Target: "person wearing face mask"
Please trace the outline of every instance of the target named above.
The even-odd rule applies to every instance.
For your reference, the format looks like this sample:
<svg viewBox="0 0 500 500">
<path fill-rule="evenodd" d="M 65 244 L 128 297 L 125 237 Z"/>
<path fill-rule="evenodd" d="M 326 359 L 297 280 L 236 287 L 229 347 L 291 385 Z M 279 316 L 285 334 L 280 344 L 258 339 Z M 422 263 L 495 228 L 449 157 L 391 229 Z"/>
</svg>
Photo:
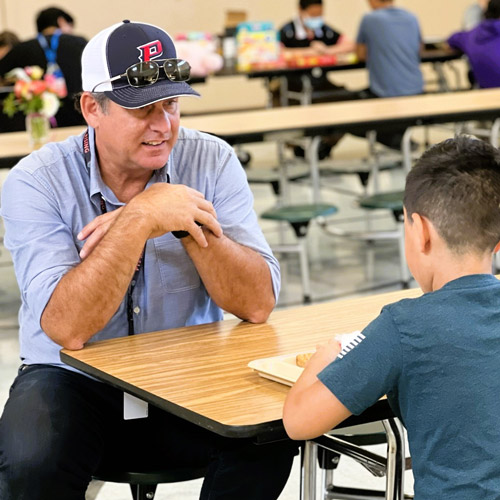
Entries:
<svg viewBox="0 0 500 500">
<path fill-rule="evenodd" d="M 299 0 L 299 12 L 297 17 L 283 26 L 279 32 L 282 49 L 286 58 L 286 53 L 292 54 L 296 57 L 307 56 L 334 55 L 343 54 L 354 52 L 355 48 L 354 42 L 325 23 L 323 17 L 323 0 Z M 345 87 L 336 85 L 328 79 L 326 72 L 319 72 L 319 75 L 310 75 L 313 92 L 313 103 L 353 99 L 357 97 L 357 93 L 348 91 Z M 319 149 L 319 158 L 323 159 L 330 154 L 331 149 L 343 135 L 336 134 L 335 136 L 324 137 Z M 303 91 L 303 83 L 301 75 L 287 76 L 288 90 L 298 92 Z M 274 105 L 280 105 L 279 92 L 277 89 L 274 93 Z M 304 155 L 302 148 L 295 147 L 296 156 Z M 314 98 L 314 91 L 322 91 L 323 96 Z M 325 97 L 325 92 L 329 93 Z"/>
</svg>

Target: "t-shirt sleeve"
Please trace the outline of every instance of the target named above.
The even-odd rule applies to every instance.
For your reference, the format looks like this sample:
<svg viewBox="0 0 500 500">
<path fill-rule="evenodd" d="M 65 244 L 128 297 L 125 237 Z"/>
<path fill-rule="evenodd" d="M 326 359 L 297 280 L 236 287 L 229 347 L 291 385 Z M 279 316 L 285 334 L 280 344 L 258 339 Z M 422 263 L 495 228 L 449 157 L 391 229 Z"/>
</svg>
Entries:
<svg viewBox="0 0 500 500">
<path fill-rule="evenodd" d="M 367 44 L 368 39 L 368 35 L 367 30 L 368 32 L 367 24 L 368 26 L 368 21 L 366 16 L 364 16 L 361 21 L 356 40 L 356 43 L 361 44 Z"/>
<path fill-rule="evenodd" d="M 323 31 L 323 37 L 322 41 L 328 46 L 332 46 L 337 44 L 341 38 L 342 34 L 329 26 L 325 25 Z"/>
<path fill-rule="evenodd" d="M 393 391 L 397 386 L 401 371 L 402 363 L 402 352 L 400 342 L 399 333 L 389 310 L 385 307 L 379 316 L 363 330 L 363 339 L 353 347 L 343 350 L 335 360 L 318 374 L 319 380 L 354 414 L 358 415 L 373 404 L 383 396 Z"/>
</svg>

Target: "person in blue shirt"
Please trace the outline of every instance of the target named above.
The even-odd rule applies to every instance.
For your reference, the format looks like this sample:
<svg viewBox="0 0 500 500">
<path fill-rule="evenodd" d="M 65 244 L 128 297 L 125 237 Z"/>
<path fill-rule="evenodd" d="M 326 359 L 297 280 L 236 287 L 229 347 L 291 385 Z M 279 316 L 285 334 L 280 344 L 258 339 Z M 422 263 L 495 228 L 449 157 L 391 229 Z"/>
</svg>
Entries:
<svg viewBox="0 0 500 500">
<path fill-rule="evenodd" d="M 356 53 L 359 61 L 366 61 L 367 68 L 369 73 L 369 89 L 364 92 L 364 97 L 390 97 L 414 95 L 422 93 L 424 89 L 424 82 L 420 67 L 420 53 L 422 41 L 418 19 L 411 13 L 395 6 L 393 0 L 367 0 L 373 11 L 364 16 L 360 24 L 356 41 Z M 399 149 L 404 131 L 396 127 L 392 129 L 388 127 L 383 130 L 378 131 L 377 137 L 380 142 L 393 148 Z"/>
<path fill-rule="evenodd" d="M 490 144 L 463 135 L 435 145 L 422 155 L 407 177 L 404 197 L 406 257 L 409 267 L 424 293 L 418 298 L 404 300 L 385 306 L 379 316 L 363 330 L 359 343 L 347 352 L 341 352 L 337 341 L 319 348 L 286 398 L 283 416 L 287 432 L 292 439 L 310 439 L 330 430 L 351 414 L 360 414 L 385 394 L 394 413 L 402 420 L 407 429 L 415 481 L 415 499 L 500 499 L 498 468 L 500 460 L 499 380 L 498 373 L 500 346 L 500 281 L 491 274 L 493 254 L 500 249 L 500 152 Z"/>
<path fill-rule="evenodd" d="M 288 441 L 257 446 L 251 440 L 226 439 L 151 406 L 147 419 L 124 420 L 124 394 L 61 363 L 60 348 L 81 349 L 88 342 L 221 320 L 223 309 L 249 322 L 265 322 L 276 302 L 280 285 L 280 269 L 259 227 L 245 174 L 231 147 L 215 137 L 180 127 L 179 97 L 198 95 L 187 83 L 189 63 L 178 58 L 171 37 L 162 29 L 148 24 L 125 21 L 103 30 L 88 43 L 82 57 L 82 93 L 79 104 L 89 129 L 61 143 L 50 143 L 22 160 L 9 174 L 3 186 L 1 212 L 5 226 L 5 245 L 11 253 L 22 299 L 19 317 L 22 364 L 0 419 L 0 499 L 5 500 L 82 500 L 92 475 L 100 465 L 120 470 L 155 469 L 184 466 L 209 466 L 200 498 L 276 499 L 286 482 L 297 446 Z"/>
</svg>

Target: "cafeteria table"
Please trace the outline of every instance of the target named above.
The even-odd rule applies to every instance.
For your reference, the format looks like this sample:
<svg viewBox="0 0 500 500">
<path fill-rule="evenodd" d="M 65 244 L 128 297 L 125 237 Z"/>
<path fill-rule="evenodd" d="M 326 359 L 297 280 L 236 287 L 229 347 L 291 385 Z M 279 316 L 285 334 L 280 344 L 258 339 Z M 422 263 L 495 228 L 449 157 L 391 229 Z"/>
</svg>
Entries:
<svg viewBox="0 0 500 500">
<path fill-rule="evenodd" d="M 282 407 L 289 387 L 264 377 L 247 366 L 253 360 L 309 351 L 319 343 L 326 342 L 334 335 L 361 329 L 377 316 L 384 305 L 403 298 L 420 296 L 420 288 L 302 307 L 275 311 L 265 324 L 253 324 L 235 319 L 200 325 L 142 334 L 87 344 L 82 350 L 74 351 L 63 349 L 60 356 L 63 362 L 145 401 L 215 433 L 232 438 L 253 438 L 258 442 L 287 438 L 282 423 Z M 352 416 L 340 425 L 345 426 L 381 420 L 386 422 L 392 460 L 387 460 L 387 498 L 402 499 L 404 460 L 404 441 L 386 400 L 381 400 L 359 416 Z M 315 444 L 309 441 L 306 446 L 303 487 L 305 500 L 314 498 L 315 472 Z"/>
</svg>

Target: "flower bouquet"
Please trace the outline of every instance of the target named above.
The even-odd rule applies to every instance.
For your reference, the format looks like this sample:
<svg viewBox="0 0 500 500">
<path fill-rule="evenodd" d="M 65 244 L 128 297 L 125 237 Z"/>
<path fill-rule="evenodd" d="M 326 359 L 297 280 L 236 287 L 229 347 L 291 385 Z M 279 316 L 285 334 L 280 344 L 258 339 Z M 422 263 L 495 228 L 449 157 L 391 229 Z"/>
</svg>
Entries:
<svg viewBox="0 0 500 500">
<path fill-rule="evenodd" d="M 33 146 L 41 144 L 47 139 L 50 126 L 49 120 L 56 114 L 60 106 L 60 99 L 65 97 L 67 93 L 65 82 L 63 78 L 59 78 L 52 74 L 45 74 L 40 66 L 30 66 L 23 68 L 16 68 L 9 72 L 6 77 L 15 81 L 13 90 L 3 102 L 3 112 L 12 117 L 16 112 L 21 111 L 26 115 L 26 128 L 29 133 Z"/>
</svg>

